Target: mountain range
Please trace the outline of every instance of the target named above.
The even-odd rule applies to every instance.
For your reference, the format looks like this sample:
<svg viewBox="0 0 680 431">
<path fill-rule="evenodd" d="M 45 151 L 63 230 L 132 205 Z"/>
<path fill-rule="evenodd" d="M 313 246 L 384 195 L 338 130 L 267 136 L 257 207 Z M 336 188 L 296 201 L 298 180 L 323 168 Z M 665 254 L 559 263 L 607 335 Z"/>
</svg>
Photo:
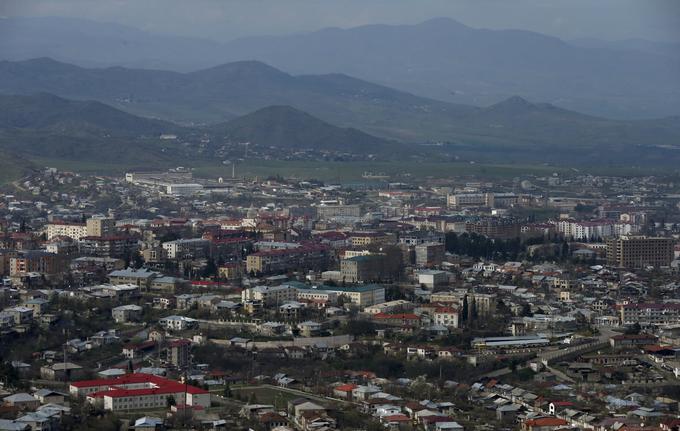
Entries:
<svg viewBox="0 0 680 431">
<path fill-rule="evenodd" d="M 593 115 L 617 118 L 649 118 L 680 114 L 680 57 L 677 44 L 636 40 L 612 42 L 593 40 L 566 41 L 534 32 L 518 30 L 492 30 L 472 28 L 448 18 L 437 18 L 413 25 L 369 25 L 345 29 L 333 28 L 295 35 L 250 37 L 223 43 L 200 39 L 159 35 L 124 26 L 76 19 L 47 17 L 43 18 L 4 18 L 0 27 L 0 58 L 14 61 L 46 56 L 88 67 L 124 66 L 129 68 L 164 69 L 187 72 L 236 61 L 257 60 L 297 75 L 341 73 L 434 99 L 486 107 L 514 95 L 536 102 L 547 101 L 557 106 Z"/>
<path fill-rule="evenodd" d="M 43 58 L 17 62 L 0 61 L 0 94 L 32 94 L 36 92 L 51 93 L 64 98 L 101 102 L 135 115 L 178 123 L 188 127 L 204 127 L 222 123 L 271 106 L 288 106 L 316 117 L 320 123 L 303 122 L 313 130 L 321 130 L 318 124 L 323 123 L 339 128 L 332 134 L 348 134 L 347 128 L 357 129 L 374 136 L 373 144 L 382 146 L 385 139 L 407 143 L 446 142 L 448 154 L 453 157 L 486 158 L 527 160 L 592 162 L 604 157 L 613 157 L 626 163 L 667 159 L 656 154 L 662 149 L 675 148 L 680 140 L 680 122 L 678 117 L 644 120 L 614 120 L 578 113 L 547 103 L 532 103 L 517 95 L 485 108 L 450 103 L 424 98 L 340 74 L 294 76 L 257 61 L 236 62 L 188 73 L 116 67 L 88 69 Z M 273 128 L 282 110 L 267 109 L 255 116 L 259 121 L 257 133 L 260 137 L 286 136 Z M 237 137 L 245 139 L 244 128 L 252 135 L 257 131 L 245 118 L 243 127 L 228 129 Z M 290 127 L 300 137 L 300 115 L 290 116 Z M 343 141 L 347 151 L 355 150 L 343 137 L 327 147 Z M 156 123 L 169 130 L 167 123 Z M 128 120 L 120 118 L 119 125 Z"/>
</svg>

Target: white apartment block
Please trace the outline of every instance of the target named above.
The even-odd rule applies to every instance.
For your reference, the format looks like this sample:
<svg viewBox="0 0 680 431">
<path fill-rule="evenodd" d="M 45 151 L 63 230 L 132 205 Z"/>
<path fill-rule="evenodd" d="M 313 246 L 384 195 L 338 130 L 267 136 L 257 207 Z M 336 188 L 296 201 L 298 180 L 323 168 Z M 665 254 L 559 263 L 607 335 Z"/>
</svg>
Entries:
<svg viewBox="0 0 680 431">
<path fill-rule="evenodd" d="M 79 240 L 87 235 L 87 228 L 86 224 L 76 223 L 54 222 L 47 225 L 47 232 L 46 230 L 47 239 L 50 240 L 54 238 L 59 236 L 63 236 L 71 238 L 75 240 Z"/>
</svg>

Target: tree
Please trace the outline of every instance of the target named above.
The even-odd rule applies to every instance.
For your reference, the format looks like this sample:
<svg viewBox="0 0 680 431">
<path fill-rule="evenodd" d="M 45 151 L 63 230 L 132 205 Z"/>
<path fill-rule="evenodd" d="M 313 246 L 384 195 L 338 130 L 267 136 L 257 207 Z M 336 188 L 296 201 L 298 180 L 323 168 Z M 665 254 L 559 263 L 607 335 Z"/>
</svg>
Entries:
<svg viewBox="0 0 680 431">
<path fill-rule="evenodd" d="M 469 307 L 468 302 L 467 295 L 468 294 L 464 295 L 462 309 L 460 316 L 461 318 L 461 322 L 466 322 L 468 318 Z"/>
<path fill-rule="evenodd" d="M 625 334 L 630 335 L 635 335 L 640 334 L 641 330 L 641 327 L 639 323 L 637 321 L 635 324 L 627 327 L 625 331 Z"/>
</svg>

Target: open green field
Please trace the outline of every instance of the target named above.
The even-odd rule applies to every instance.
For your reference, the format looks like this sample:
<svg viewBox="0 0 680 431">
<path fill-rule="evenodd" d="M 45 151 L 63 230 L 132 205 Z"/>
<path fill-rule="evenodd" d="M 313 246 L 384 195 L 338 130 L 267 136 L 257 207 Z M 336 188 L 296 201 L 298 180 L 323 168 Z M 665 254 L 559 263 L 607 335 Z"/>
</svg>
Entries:
<svg viewBox="0 0 680 431">
<path fill-rule="evenodd" d="M 301 161 L 257 160 L 249 160 L 236 165 L 236 177 L 261 178 L 278 175 L 302 180 L 315 179 L 328 182 L 365 182 L 374 181 L 362 178 L 364 172 L 381 173 L 388 175 L 391 181 L 402 181 L 412 179 L 439 178 L 451 178 L 464 176 L 500 179 L 536 175 L 549 175 L 556 173 L 569 176 L 581 173 L 588 173 L 596 175 L 637 176 L 679 174 L 680 169 L 660 168 L 607 167 L 573 168 L 540 164 L 475 164 L 460 162 L 420 162 L 402 161 L 380 162 L 329 162 Z M 167 164 L 152 165 L 123 163 L 113 160 L 107 160 L 100 162 L 83 162 L 53 159 L 31 159 L 35 165 L 55 167 L 62 170 L 69 170 L 86 174 L 121 175 L 127 171 L 159 170 L 174 167 Z M 205 178 L 230 177 L 232 172 L 232 166 L 206 161 L 188 162 L 185 167 L 192 167 L 196 176 Z M 5 180 L 15 179 L 19 171 L 4 172 Z"/>
</svg>

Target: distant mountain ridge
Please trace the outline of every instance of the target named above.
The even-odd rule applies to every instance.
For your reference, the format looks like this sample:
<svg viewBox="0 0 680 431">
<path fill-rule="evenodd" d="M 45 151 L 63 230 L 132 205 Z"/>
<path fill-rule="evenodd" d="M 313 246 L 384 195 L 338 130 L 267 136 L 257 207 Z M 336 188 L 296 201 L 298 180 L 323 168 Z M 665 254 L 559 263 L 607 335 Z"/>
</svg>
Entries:
<svg viewBox="0 0 680 431">
<path fill-rule="evenodd" d="M 561 107 L 600 116 L 620 118 L 649 118 L 680 114 L 680 57 L 676 44 L 635 40 L 611 42 L 592 40 L 565 41 L 538 33 L 520 30 L 490 30 L 470 27 L 449 18 L 436 18 L 412 25 L 389 25 L 375 24 L 343 29 L 333 28 L 295 35 L 249 37 L 223 43 L 200 39 L 158 35 L 125 26 L 74 19 L 46 17 L 42 18 L 4 18 L 0 25 L 0 58 L 16 61 L 46 56 L 88 67 L 123 66 L 133 68 L 176 70 L 186 72 L 235 61 L 258 60 L 293 74 L 318 74 L 341 73 L 431 98 L 478 106 L 487 106 L 517 94 L 532 101 L 548 101 Z"/>
<path fill-rule="evenodd" d="M 380 153 L 387 157 L 403 152 L 417 153 L 424 147 L 406 147 L 426 142 L 442 144 L 440 157 L 453 159 L 534 161 L 578 164 L 609 160 L 613 163 L 673 163 L 679 161 L 680 123 L 677 117 L 631 121 L 612 120 L 574 112 L 546 103 L 533 103 L 518 95 L 484 108 L 454 104 L 423 98 L 340 74 L 294 76 L 257 61 L 236 62 L 186 74 L 172 72 L 121 68 L 87 69 L 46 59 L 36 59 L 23 62 L 0 62 L 0 94 L 48 92 L 58 94 L 40 102 L 49 107 L 61 98 L 78 99 L 64 103 L 61 114 L 39 112 L 34 117 L 33 132 L 49 133 L 60 127 L 70 128 L 76 136 L 82 136 L 79 149 L 88 151 L 85 136 L 140 137 L 157 135 L 181 127 L 168 122 L 181 120 L 183 130 L 204 130 L 221 138 L 244 139 L 253 138 L 266 145 L 288 148 L 312 148 L 363 154 Z M 53 147 L 64 153 L 72 152 L 64 141 Z M 146 142 L 152 154 L 158 151 L 157 142 Z M 26 112 L 18 110 L 13 119 L 25 120 Z M 161 155 L 171 159 L 175 156 L 166 148 Z M 188 154 L 185 148 L 174 148 L 183 156 Z M 74 118 L 68 119 L 68 113 L 79 114 Z M 93 104 L 86 110 L 81 103 Z"/>
<path fill-rule="evenodd" d="M 88 69 L 43 58 L 17 62 L 0 61 L 0 94 L 32 94 L 38 92 L 46 92 L 73 99 L 93 99 L 137 115 L 160 118 L 184 124 L 218 123 L 272 105 L 289 105 L 339 126 L 360 128 L 370 133 L 412 140 L 425 138 L 413 134 L 407 124 L 417 124 L 423 129 L 436 131 L 431 137 L 437 137 L 437 125 L 456 115 L 477 109 L 473 107 L 442 102 L 416 96 L 340 74 L 293 76 L 260 62 L 242 61 L 185 74 L 173 72 L 115 67 L 102 69 Z M 401 131 L 392 126 L 396 123 L 403 127 Z"/>
</svg>

